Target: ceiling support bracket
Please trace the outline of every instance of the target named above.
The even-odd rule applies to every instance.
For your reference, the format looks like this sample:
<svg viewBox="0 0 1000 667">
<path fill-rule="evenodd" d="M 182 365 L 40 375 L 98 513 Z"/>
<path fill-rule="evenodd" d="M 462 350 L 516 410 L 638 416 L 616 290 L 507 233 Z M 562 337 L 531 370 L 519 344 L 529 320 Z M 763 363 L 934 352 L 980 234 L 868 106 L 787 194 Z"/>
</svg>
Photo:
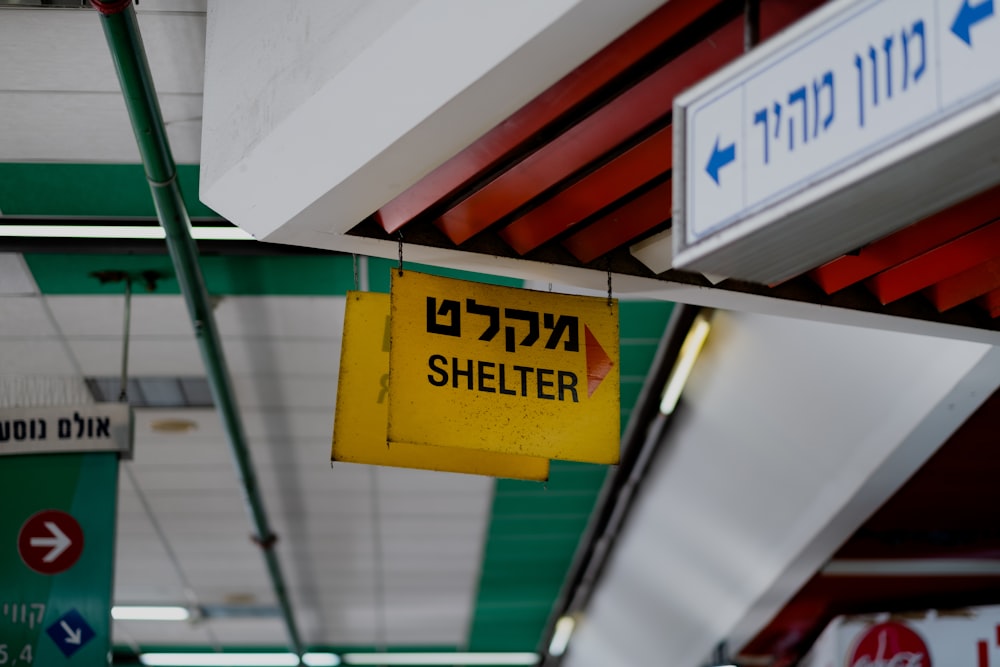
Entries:
<svg viewBox="0 0 1000 667">
<path fill-rule="evenodd" d="M 226 432 L 255 532 L 255 541 L 263 547 L 269 547 L 275 539 L 268 520 L 212 310 L 198 261 L 198 251 L 191 234 L 191 225 L 176 176 L 176 170 L 134 10 L 130 0 L 91 0 L 101 15 L 101 22 L 111 53 L 138 145 L 160 223 L 165 232 L 168 250 L 192 321 L 213 397 Z M 284 622 L 292 651 L 301 656 L 304 651 L 276 550 L 262 547 L 265 562 Z"/>
</svg>

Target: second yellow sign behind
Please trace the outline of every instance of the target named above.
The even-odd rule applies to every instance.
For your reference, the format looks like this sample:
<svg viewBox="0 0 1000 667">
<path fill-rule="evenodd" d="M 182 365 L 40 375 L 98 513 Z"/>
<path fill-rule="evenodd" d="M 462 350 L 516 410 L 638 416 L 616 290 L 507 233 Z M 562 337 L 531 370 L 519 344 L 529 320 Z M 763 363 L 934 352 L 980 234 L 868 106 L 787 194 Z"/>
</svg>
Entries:
<svg viewBox="0 0 1000 667">
<path fill-rule="evenodd" d="M 619 331 L 617 301 L 594 297 L 570 296 L 448 279 L 408 271 L 392 275 L 388 441 L 475 449 L 537 457 L 608 464 L 618 464 L 620 429 Z"/>
</svg>

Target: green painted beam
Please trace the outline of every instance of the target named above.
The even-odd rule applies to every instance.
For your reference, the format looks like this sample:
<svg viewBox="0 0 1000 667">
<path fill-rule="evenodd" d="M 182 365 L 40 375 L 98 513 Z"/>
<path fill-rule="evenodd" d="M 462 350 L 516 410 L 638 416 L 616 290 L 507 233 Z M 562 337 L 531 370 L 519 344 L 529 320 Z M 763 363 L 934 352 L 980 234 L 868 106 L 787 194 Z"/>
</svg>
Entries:
<svg viewBox="0 0 1000 667">
<path fill-rule="evenodd" d="M 152 218 L 157 215 L 150 195 L 142 164 L 19 163 L 0 163 L 0 211 L 7 216 L 122 218 Z M 199 165 L 178 165 L 177 177 L 184 194 L 184 202 L 192 219 L 219 218 L 218 214 L 199 201 Z"/>
</svg>

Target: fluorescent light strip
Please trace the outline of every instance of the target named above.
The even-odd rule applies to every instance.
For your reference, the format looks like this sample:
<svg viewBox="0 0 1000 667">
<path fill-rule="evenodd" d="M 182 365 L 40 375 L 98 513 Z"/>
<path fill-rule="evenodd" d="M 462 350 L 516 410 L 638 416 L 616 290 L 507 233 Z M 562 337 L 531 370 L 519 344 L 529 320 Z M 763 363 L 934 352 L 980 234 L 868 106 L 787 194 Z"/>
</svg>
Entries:
<svg viewBox="0 0 1000 667">
<path fill-rule="evenodd" d="M 661 399 L 660 412 L 665 415 L 671 414 L 675 408 L 700 352 L 708 336 L 711 327 L 708 319 L 701 312 L 695 319 L 683 343 L 676 363 L 668 380 Z"/>
<path fill-rule="evenodd" d="M 346 653 L 341 656 L 345 665 L 378 665 L 391 666 L 395 665 L 418 666 L 469 666 L 473 665 L 486 666 L 537 665 L 540 659 L 537 653 L 459 653 Z"/>
<path fill-rule="evenodd" d="M 114 239 L 126 239 L 153 240 L 166 238 L 162 226 L 108 226 L 86 225 L 30 225 L 0 224 L 0 237 L 55 238 Z M 191 235 L 196 240 L 254 240 L 250 234 L 237 227 L 218 227 L 196 226 L 191 228 Z"/>
<path fill-rule="evenodd" d="M 169 621 L 183 621 L 188 619 L 190 615 L 189 610 L 182 606 L 154 606 L 132 605 L 117 605 L 112 607 L 112 619 L 117 620 Z"/>
<path fill-rule="evenodd" d="M 139 659 L 142 664 L 152 667 L 297 667 L 300 663 L 299 658 L 293 653 L 141 653 Z M 340 657 L 333 653 L 304 653 L 301 664 L 311 667 L 335 667 L 341 664 Z"/>
<path fill-rule="evenodd" d="M 576 619 L 572 616 L 562 616 L 558 620 L 555 626 L 552 638 L 548 650 L 549 655 L 557 657 L 563 655 L 567 647 L 576 625 Z"/>
</svg>

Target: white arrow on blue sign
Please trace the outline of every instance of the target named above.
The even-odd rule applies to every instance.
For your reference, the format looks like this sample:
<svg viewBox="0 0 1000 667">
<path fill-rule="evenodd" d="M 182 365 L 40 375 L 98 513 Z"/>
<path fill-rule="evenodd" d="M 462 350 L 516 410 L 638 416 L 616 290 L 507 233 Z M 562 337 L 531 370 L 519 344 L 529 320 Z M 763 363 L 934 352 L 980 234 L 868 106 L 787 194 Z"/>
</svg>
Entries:
<svg viewBox="0 0 1000 667">
<path fill-rule="evenodd" d="M 714 261 L 704 259 L 723 246 L 818 202 L 836 189 L 848 189 L 873 175 L 872 163 L 886 156 L 886 151 L 920 143 L 912 141 L 1000 91 L 1000 20 L 993 0 L 838 0 L 726 69 L 675 100 L 675 146 L 680 147 L 674 170 L 683 169 L 682 178 L 675 178 L 675 228 L 675 266 L 756 279 L 763 275 L 750 266 L 743 276 Z M 843 252 L 867 241 L 845 236 Z"/>
<path fill-rule="evenodd" d="M 47 628 L 46 632 L 64 655 L 69 658 L 95 637 L 95 632 L 76 609 L 70 609 Z"/>
</svg>

